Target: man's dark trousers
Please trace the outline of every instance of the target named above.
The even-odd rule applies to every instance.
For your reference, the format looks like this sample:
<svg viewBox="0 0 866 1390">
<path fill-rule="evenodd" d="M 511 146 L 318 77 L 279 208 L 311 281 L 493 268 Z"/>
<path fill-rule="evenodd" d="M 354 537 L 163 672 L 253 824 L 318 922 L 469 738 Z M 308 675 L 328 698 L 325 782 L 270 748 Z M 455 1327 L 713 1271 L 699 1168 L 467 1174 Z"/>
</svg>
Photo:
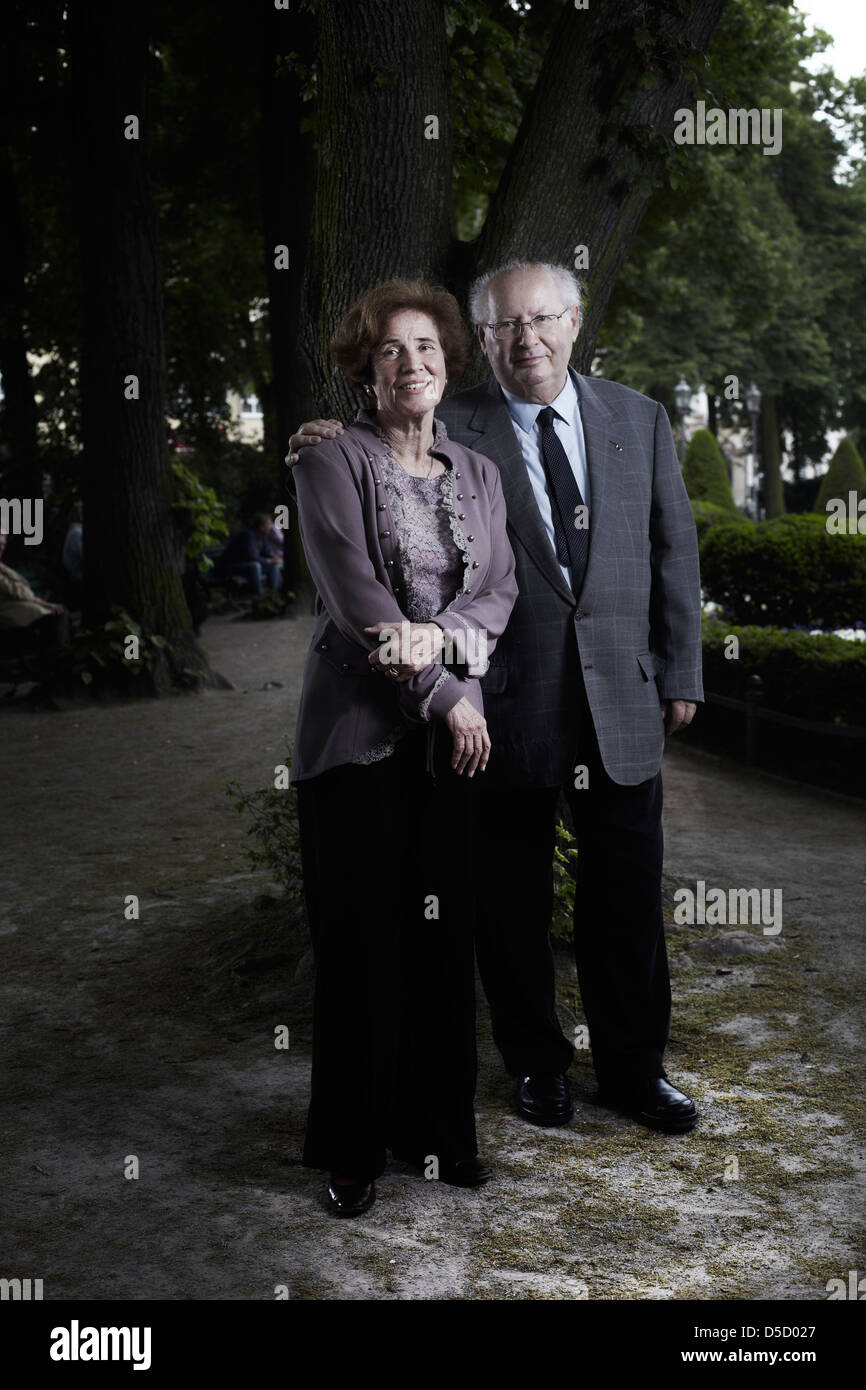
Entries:
<svg viewBox="0 0 866 1390">
<path fill-rule="evenodd" d="M 573 775 L 562 788 L 573 815 L 578 851 L 574 923 L 574 947 L 582 999 L 597 1078 L 601 1087 L 613 1087 L 664 1074 L 662 1060 L 669 1029 L 671 996 L 661 908 L 662 832 L 662 774 L 631 787 L 612 782 L 602 764 L 581 677 L 577 672 L 577 727 L 574 765 L 587 768 L 586 786 L 576 790 Z M 549 930 L 553 900 L 553 856 L 559 787 L 526 787 L 509 783 L 506 769 L 497 768 L 495 741 L 488 770 L 482 775 L 481 860 L 487 870 L 479 899 L 476 945 L 479 968 L 492 1015 L 494 1039 L 512 1076 L 568 1070 L 573 1046 L 563 1035 L 555 1012 L 555 977 Z"/>
</svg>

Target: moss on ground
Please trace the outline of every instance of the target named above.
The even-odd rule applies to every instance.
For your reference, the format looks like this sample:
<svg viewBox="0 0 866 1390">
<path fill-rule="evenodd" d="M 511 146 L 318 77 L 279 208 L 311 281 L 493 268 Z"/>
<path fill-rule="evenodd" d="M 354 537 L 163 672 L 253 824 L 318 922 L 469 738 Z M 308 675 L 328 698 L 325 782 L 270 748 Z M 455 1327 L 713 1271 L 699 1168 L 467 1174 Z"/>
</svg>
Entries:
<svg viewBox="0 0 866 1390">
<path fill-rule="evenodd" d="M 530 1210 L 476 1235 L 473 1246 L 476 1297 L 492 1296 L 481 1275 L 547 1274 L 565 1281 L 583 1277 L 593 1297 L 634 1298 L 689 1286 L 688 1267 L 696 1271 L 686 1297 L 735 1299 L 766 1295 L 767 1269 L 780 1265 L 814 1287 L 814 1298 L 823 1298 L 827 1279 L 838 1277 L 849 1247 L 840 1235 L 838 1256 L 803 1249 L 809 1210 L 830 1184 L 852 1184 L 859 1172 L 841 1150 L 849 1135 L 866 1136 L 864 1100 L 854 1067 L 841 1064 L 839 1045 L 827 1032 L 827 1022 L 851 1003 L 845 984 L 812 958 L 807 929 L 790 922 L 779 950 L 727 960 L 693 958 L 689 953 L 720 929 L 683 930 L 670 923 L 669 942 L 675 999 L 668 1069 L 694 1095 L 705 1117 L 691 1136 L 661 1137 L 585 1103 L 595 1092 L 589 1059 L 578 1054 L 571 1078 L 581 1107 L 576 1125 L 534 1144 L 528 1136 L 516 1155 L 508 1116 L 484 1116 L 485 1138 L 504 1177 L 534 1185 Z M 582 1012 L 570 959 L 559 956 L 559 998 L 578 1021 Z M 556 1293 L 521 1289 L 518 1297 L 548 1299 Z M 576 1194 L 572 1203 L 563 1207 L 563 1182 Z M 557 1213 L 555 1224 L 539 1217 L 548 1210 Z M 824 1243 L 835 1243 L 824 1224 Z M 732 1158 L 739 1173 L 730 1181 Z M 536 1189 L 550 1183 L 547 1196 Z"/>
</svg>

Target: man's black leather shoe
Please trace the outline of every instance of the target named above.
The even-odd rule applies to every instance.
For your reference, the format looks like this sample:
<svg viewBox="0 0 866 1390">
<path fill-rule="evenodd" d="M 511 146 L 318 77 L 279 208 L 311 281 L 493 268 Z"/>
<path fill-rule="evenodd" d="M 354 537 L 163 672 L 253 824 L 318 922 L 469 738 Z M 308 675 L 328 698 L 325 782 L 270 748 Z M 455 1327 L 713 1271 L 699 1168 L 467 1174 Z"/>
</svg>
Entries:
<svg viewBox="0 0 866 1390">
<path fill-rule="evenodd" d="M 493 1176 L 491 1171 L 477 1156 L 467 1159 L 441 1163 L 439 1171 L 439 1180 L 447 1184 L 467 1188 L 472 1188 L 486 1183 Z"/>
<path fill-rule="evenodd" d="M 438 1180 L 447 1184 L 467 1188 L 475 1187 L 486 1183 L 493 1176 L 492 1172 L 477 1156 L 465 1159 L 441 1161 L 438 1166 Z M 393 1158 L 420 1169 L 427 1169 L 427 1159 L 419 1155 L 402 1153 L 392 1150 Z"/>
<path fill-rule="evenodd" d="M 339 1217 L 350 1217 L 357 1216 L 367 1211 L 375 1201 L 376 1194 L 374 1181 L 361 1181 L 350 1184 L 335 1184 L 332 1179 L 328 1185 L 327 1191 L 329 1207 L 332 1213 Z"/>
<path fill-rule="evenodd" d="M 574 1110 L 565 1075 L 557 1073 L 537 1073 L 523 1078 L 517 1087 L 516 1104 L 518 1113 L 529 1122 L 541 1126 L 558 1126 L 566 1124 L 573 1118 Z"/>
<path fill-rule="evenodd" d="M 597 1100 L 598 1105 L 619 1111 L 649 1128 L 670 1134 L 686 1133 L 695 1127 L 700 1117 L 694 1102 L 682 1092 L 678 1090 L 664 1077 L 644 1079 L 629 1087 L 604 1087 L 599 1089 Z"/>
</svg>

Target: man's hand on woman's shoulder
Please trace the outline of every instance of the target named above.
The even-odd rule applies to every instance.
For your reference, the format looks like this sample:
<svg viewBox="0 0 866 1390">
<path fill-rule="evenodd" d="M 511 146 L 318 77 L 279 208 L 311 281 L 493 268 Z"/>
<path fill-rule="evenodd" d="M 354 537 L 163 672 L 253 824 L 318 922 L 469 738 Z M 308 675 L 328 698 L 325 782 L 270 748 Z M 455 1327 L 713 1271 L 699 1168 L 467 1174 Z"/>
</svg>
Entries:
<svg viewBox="0 0 866 1390">
<path fill-rule="evenodd" d="M 333 439 L 343 432 L 343 426 L 340 421 L 333 419 L 319 419 L 303 423 L 295 433 L 290 437 L 289 446 L 289 451 L 285 458 L 286 465 L 291 469 L 299 460 L 299 451 L 303 448 L 316 445 L 327 439 Z"/>
</svg>

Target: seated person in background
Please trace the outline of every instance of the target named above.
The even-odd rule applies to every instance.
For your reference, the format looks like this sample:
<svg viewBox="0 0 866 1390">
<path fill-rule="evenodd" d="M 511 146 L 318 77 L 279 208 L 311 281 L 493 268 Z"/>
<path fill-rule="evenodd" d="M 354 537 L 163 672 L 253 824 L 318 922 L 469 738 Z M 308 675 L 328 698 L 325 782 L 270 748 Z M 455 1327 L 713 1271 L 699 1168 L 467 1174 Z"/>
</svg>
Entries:
<svg viewBox="0 0 866 1390">
<path fill-rule="evenodd" d="M 82 605 L 83 583 L 83 506 L 78 502 L 71 507 L 69 524 L 62 550 L 62 565 L 66 581 L 66 594 L 71 608 L 80 609 Z"/>
<path fill-rule="evenodd" d="M 269 530 L 266 534 L 263 545 L 264 553 L 276 559 L 282 569 L 284 565 L 284 548 L 285 532 L 271 520 Z"/>
<path fill-rule="evenodd" d="M 269 540 L 273 525 L 272 517 L 259 511 L 252 518 L 247 527 L 231 535 L 216 567 L 219 575 L 226 577 L 237 575 L 248 580 L 254 597 L 261 597 L 263 593 L 263 578 L 274 594 L 282 588 L 282 562 L 272 551 L 273 547 Z"/>
<path fill-rule="evenodd" d="M 70 639 L 68 612 L 62 604 L 51 603 L 35 595 L 26 580 L 12 568 L 2 563 L 8 537 L 0 532 L 0 656 L 21 655 L 31 652 L 47 656 L 55 654 Z"/>
</svg>

